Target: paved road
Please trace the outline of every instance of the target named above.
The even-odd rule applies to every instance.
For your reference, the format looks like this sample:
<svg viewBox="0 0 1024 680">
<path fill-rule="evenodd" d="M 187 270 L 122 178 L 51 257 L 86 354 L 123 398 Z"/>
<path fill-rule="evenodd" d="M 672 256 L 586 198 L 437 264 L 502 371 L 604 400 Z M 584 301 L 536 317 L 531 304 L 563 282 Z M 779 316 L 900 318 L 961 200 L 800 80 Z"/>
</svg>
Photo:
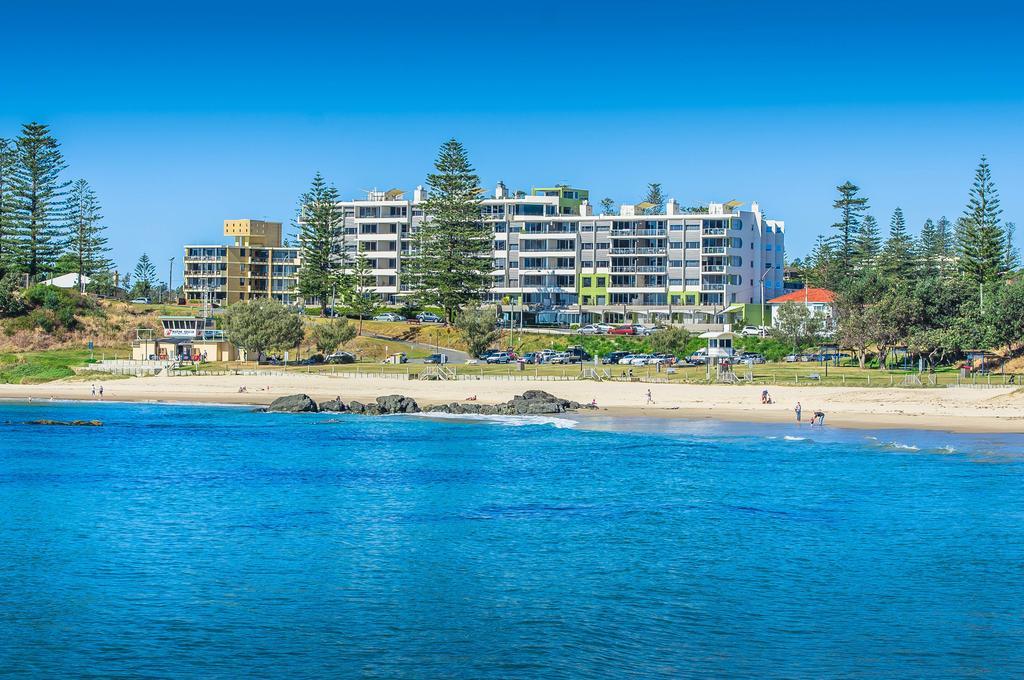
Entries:
<svg viewBox="0 0 1024 680">
<path fill-rule="evenodd" d="M 448 355 L 448 362 L 454 364 L 465 364 L 470 358 L 468 353 L 459 350 L 443 347 L 439 347 L 435 349 L 435 345 L 428 343 L 419 343 L 400 340 L 390 337 L 377 334 L 364 333 L 365 336 L 387 341 L 399 343 L 418 349 L 425 350 L 432 354 L 438 352 Z M 409 363 L 423 363 L 422 359 L 410 359 Z"/>
</svg>

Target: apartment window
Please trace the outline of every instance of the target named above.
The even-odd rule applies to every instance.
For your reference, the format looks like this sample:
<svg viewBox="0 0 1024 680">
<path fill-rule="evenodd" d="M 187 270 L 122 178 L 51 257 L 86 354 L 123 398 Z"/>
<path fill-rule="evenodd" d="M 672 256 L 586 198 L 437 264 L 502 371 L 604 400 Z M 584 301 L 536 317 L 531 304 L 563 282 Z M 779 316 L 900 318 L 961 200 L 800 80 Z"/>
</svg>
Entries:
<svg viewBox="0 0 1024 680">
<path fill-rule="evenodd" d="M 598 242 L 596 246 L 598 250 L 606 250 L 610 248 L 610 243 L 608 242 Z"/>
<path fill-rule="evenodd" d="M 582 250 L 592 250 L 593 248 L 593 244 L 589 243 L 583 243 L 581 246 Z"/>
<path fill-rule="evenodd" d="M 683 265 L 683 261 L 681 260 L 670 260 L 669 263 L 669 267 L 682 267 Z"/>
<path fill-rule="evenodd" d="M 591 277 L 582 277 L 582 281 L 581 286 L 587 288 L 591 287 Z"/>
<path fill-rule="evenodd" d="M 606 283 L 606 277 L 600 276 L 596 279 L 597 283 L 597 287 L 602 288 L 600 287 L 605 287 Z"/>
<path fill-rule="evenodd" d="M 581 231 L 584 232 L 592 232 L 594 229 L 594 225 L 585 223 L 581 225 Z"/>
<path fill-rule="evenodd" d="M 682 285 L 683 280 L 678 278 L 669 278 L 669 286 L 678 286 Z M 676 297 L 675 303 L 678 303 L 678 296 L 674 296 Z"/>
<path fill-rule="evenodd" d="M 494 233 L 506 233 L 506 223 L 502 222 L 497 222 L 493 224 L 493 229 Z"/>
<path fill-rule="evenodd" d="M 592 268 L 593 266 L 593 261 L 582 261 L 580 265 L 584 268 Z"/>
<path fill-rule="evenodd" d="M 694 267 L 699 266 L 699 264 L 698 260 L 686 260 L 685 262 L 685 266 L 688 267 Z"/>
<path fill-rule="evenodd" d="M 239 286 L 244 286 L 245 284 L 245 279 L 243 278 L 239 278 Z"/>
<path fill-rule="evenodd" d="M 699 279 L 695 278 L 689 278 L 685 279 L 685 285 L 690 286 L 695 286 L 699 285 Z"/>
<path fill-rule="evenodd" d="M 690 242 L 689 241 L 685 243 L 685 247 L 688 249 L 698 249 L 700 246 L 699 242 L 696 241 Z"/>
<path fill-rule="evenodd" d="M 609 266 L 609 262 L 606 260 L 604 261 L 597 261 L 596 266 L 599 268 L 606 268 Z"/>
<path fill-rule="evenodd" d="M 506 250 L 506 240 L 495 240 L 494 243 L 494 249 L 499 251 Z"/>
<path fill-rule="evenodd" d="M 682 249 L 684 245 L 685 244 L 681 241 L 670 241 L 669 244 L 669 248 L 672 249 Z"/>
<path fill-rule="evenodd" d="M 772 251 L 772 244 L 769 243 L 765 245 L 765 251 L 769 252 Z"/>
<path fill-rule="evenodd" d="M 670 224 L 670 228 L 669 226 L 670 231 L 683 231 L 684 229 L 684 225 L 680 223 L 681 224 Z"/>
</svg>

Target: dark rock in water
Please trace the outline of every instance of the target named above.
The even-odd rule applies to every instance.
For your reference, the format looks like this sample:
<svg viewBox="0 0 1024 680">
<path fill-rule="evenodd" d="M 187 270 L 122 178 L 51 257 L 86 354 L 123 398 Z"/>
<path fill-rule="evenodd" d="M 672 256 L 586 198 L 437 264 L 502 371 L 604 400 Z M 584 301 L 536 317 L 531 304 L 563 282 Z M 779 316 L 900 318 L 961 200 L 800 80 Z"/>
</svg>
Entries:
<svg viewBox="0 0 1024 680">
<path fill-rule="evenodd" d="M 428 412 L 441 413 L 450 413 L 451 411 L 450 405 L 446 404 L 437 404 L 430 406 L 426 409 Z"/>
<path fill-rule="evenodd" d="M 91 420 L 87 421 L 83 420 L 63 421 L 41 419 L 39 420 L 27 421 L 26 424 L 35 425 L 60 426 L 98 427 L 103 426 L 102 421 L 96 420 Z"/>
<path fill-rule="evenodd" d="M 365 409 L 365 405 L 361 402 L 353 400 L 348 405 L 349 410 L 353 413 L 360 414 L 364 413 Z"/>
<path fill-rule="evenodd" d="M 381 415 L 382 412 L 378 404 L 374 403 L 370 403 L 365 405 L 363 412 L 366 415 Z"/>
<path fill-rule="evenodd" d="M 419 413 L 420 409 L 416 401 L 408 397 L 396 394 L 379 397 L 375 400 L 381 414 L 407 413 Z"/>
<path fill-rule="evenodd" d="M 319 408 L 321 412 L 345 412 L 349 411 L 349 407 L 339 397 L 338 399 L 328 400 L 320 403 Z"/>
<path fill-rule="evenodd" d="M 317 403 L 307 395 L 303 394 L 298 394 L 277 398 L 266 408 L 270 412 L 288 412 L 292 413 L 307 412 L 317 412 L 318 408 Z"/>
</svg>

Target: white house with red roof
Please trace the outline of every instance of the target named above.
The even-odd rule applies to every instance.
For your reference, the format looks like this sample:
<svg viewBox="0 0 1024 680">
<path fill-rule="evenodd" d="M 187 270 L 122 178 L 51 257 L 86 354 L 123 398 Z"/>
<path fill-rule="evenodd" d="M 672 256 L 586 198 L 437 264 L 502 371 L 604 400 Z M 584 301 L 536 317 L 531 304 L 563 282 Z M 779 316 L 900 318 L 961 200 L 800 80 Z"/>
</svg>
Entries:
<svg viewBox="0 0 1024 680">
<path fill-rule="evenodd" d="M 822 288 L 806 287 L 772 299 L 767 302 L 771 312 L 772 325 L 777 325 L 779 307 L 787 303 L 793 303 L 806 306 L 812 315 L 824 319 L 826 328 L 831 328 L 833 324 L 835 293 L 830 290 Z"/>
</svg>

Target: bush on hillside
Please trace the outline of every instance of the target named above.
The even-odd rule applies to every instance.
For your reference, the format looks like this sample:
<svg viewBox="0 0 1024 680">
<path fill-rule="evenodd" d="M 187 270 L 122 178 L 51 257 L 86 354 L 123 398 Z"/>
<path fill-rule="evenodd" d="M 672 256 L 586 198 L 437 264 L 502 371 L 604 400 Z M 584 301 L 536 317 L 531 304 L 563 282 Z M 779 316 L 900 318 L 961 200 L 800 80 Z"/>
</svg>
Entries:
<svg viewBox="0 0 1024 680">
<path fill-rule="evenodd" d="M 13 273 L 9 273 L 0 280 L 0 317 L 12 317 L 19 316 L 25 312 L 26 305 L 18 289 L 18 285 L 19 277 Z"/>
</svg>

